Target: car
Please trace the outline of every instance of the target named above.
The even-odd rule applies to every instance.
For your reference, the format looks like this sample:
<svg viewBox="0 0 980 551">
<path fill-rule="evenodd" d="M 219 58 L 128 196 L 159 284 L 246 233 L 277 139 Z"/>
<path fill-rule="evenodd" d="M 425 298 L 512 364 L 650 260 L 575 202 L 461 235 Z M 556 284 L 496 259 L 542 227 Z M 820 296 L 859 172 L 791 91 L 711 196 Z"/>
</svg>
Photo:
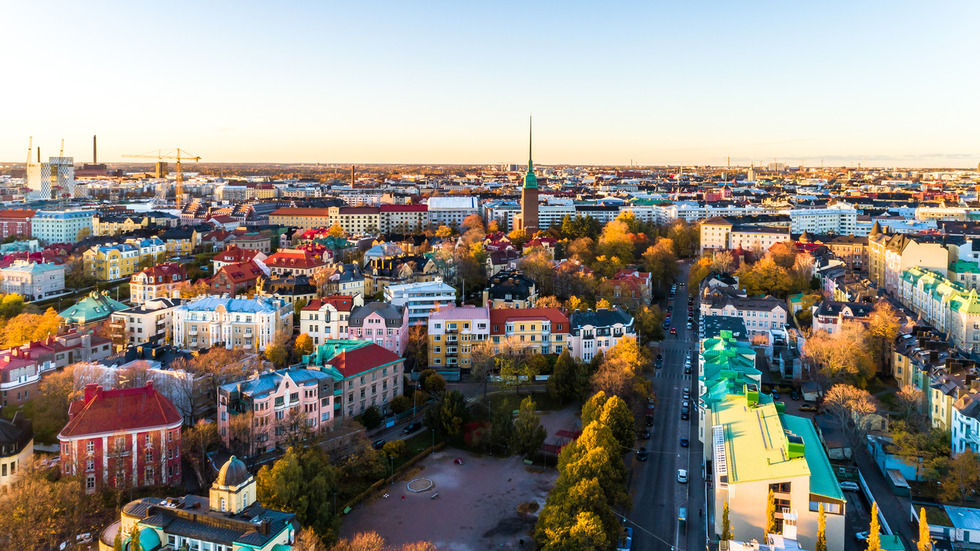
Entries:
<svg viewBox="0 0 980 551">
<path fill-rule="evenodd" d="M 689 399 L 690 397 L 690 389 L 689 387 L 685 387 L 682 392 L 683 396 L 685 399 Z"/>
<path fill-rule="evenodd" d="M 690 364 L 686 364 L 688 365 L 685 365 L 684 372 L 686 374 L 691 374 L 692 370 Z"/>
<path fill-rule="evenodd" d="M 866 541 L 870 535 L 869 531 L 865 531 L 861 532 L 855 533 L 855 538 L 859 541 Z"/>
<path fill-rule="evenodd" d="M 688 447 L 689 445 L 689 439 L 684 437 L 683 436 L 680 440 L 680 446 L 683 447 Z"/>
<path fill-rule="evenodd" d="M 423 423 L 416 421 L 407 425 L 403 430 L 403 434 L 410 434 L 420 429 Z"/>
<path fill-rule="evenodd" d="M 688 420 L 689 418 L 689 412 L 686 410 L 682 410 L 681 417 L 682 420 Z"/>
<path fill-rule="evenodd" d="M 688 330 L 692 329 L 692 323 L 690 322 L 689 321 L 686 325 L 686 327 Z"/>
<path fill-rule="evenodd" d="M 633 527 L 624 527 L 623 533 L 620 536 L 617 546 L 616 551 L 632 551 L 632 547 Z"/>
<path fill-rule="evenodd" d="M 797 401 L 798 401 L 802 398 L 800 393 L 797 389 L 793 389 L 790 395 L 792 400 Z"/>
<path fill-rule="evenodd" d="M 688 398 L 684 398 L 682 402 L 682 408 L 685 409 L 689 409 L 690 405 L 690 401 Z"/>
<path fill-rule="evenodd" d="M 672 335 L 676 335 L 676 328 L 671 328 L 670 330 L 670 334 Z"/>
<path fill-rule="evenodd" d="M 845 481 L 840 483 L 840 489 L 847 491 L 859 491 L 859 485 L 855 482 L 849 481 Z"/>
<path fill-rule="evenodd" d="M 641 434 L 640 439 L 644 440 L 648 440 L 651 436 L 651 433 L 649 429 L 644 429 L 642 433 Z"/>
<path fill-rule="evenodd" d="M 646 461 L 648 457 L 648 452 L 646 448 L 644 447 L 640 447 L 637 451 L 637 459 L 640 461 Z"/>
<path fill-rule="evenodd" d="M 780 396 L 777 390 L 775 388 L 771 390 L 771 395 L 774 400 L 778 400 Z"/>
<path fill-rule="evenodd" d="M 685 469 L 678 469 L 676 478 L 679 483 L 688 483 L 688 471 Z"/>
<path fill-rule="evenodd" d="M 379 439 L 372 444 L 373 449 L 378 450 L 382 449 L 386 443 L 387 442 L 383 439 Z"/>
<path fill-rule="evenodd" d="M 83 533 L 76 536 L 74 542 L 70 540 L 65 541 L 61 543 L 58 547 L 59 551 L 63 551 L 70 548 L 76 547 L 82 544 L 87 544 L 92 543 L 93 539 L 91 533 Z"/>
<path fill-rule="evenodd" d="M 817 411 L 817 407 L 813 405 L 809 404 L 804 404 L 800 406 L 799 410 L 802 412 L 815 412 Z"/>
<path fill-rule="evenodd" d="M 653 425 L 653 415 L 646 415 L 646 420 L 645 418 L 646 426 L 648 426 L 649 427 Z"/>
</svg>

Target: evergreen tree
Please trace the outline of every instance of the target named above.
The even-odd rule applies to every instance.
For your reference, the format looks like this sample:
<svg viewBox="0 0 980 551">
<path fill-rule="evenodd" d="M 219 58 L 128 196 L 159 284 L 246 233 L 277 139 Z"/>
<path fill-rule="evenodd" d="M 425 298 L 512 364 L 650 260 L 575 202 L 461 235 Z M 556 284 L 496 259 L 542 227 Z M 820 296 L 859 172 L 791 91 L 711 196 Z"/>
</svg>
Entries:
<svg viewBox="0 0 980 551">
<path fill-rule="evenodd" d="M 517 418 L 514 424 L 513 447 L 515 452 L 526 457 L 531 457 L 539 451 L 547 436 L 547 431 L 540 423 L 540 416 L 535 414 L 535 403 L 529 395 L 521 403 Z"/>
<path fill-rule="evenodd" d="M 729 504 L 728 500 L 726 500 L 724 505 L 722 521 L 722 528 L 721 541 L 731 541 L 733 538 L 730 521 Z"/>
<path fill-rule="evenodd" d="M 815 546 L 815 551 L 827 551 L 826 538 L 826 520 L 824 504 L 820 502 L 819 508 L 818 525 L 817 538 Z"/>
<path fill-rule="evenodd" d="M 140 527 L 136 524 L 130 532 L 130 542 L 129 551 L 142 551 L 142 548 L 140 538 Z"/>
<path fill-rule="evenodd" d="M 335 542 L 339 530 L 340 518 L 334 507 L 335 494 L 338 488 L 336 469 L 330 463 L 324 452 L 317 447 L 313 447 L 300 450 L 290 447 L 283 456 L 271 466 L 265 465 L 257 474 L 257 500 L 265 507 L 295 513 L 300 524 L 313 529 L 324 542 Z"/>
<path fill-rule="evenodd" d="M 117 530 L 116 536 L 115 536 L 113 544 L 113 551 L 123 551 L 122 533 L 121 530 Z"/>
<path fill-rule="evenodd" d="M 932 542 L 925 510 L 923 506 L 921 509 L 920 507 L 919 522 L 919 538 L 917 544 L 918 551 L 931 551 L 932 547 Z"/>
<path fill-rule="evenodd" d="M 768 493 L 765 517 L 766 517 L 765 540 L 768 540 L 768 535 L 777 533 L 776 505 L 775 504 L 774 492 L 771 488 Z"/>
<path fill-rule="evenodd" d="M 880 540 L 880 529 L 878 517 L 878 507 L 876 502 L 872 503 L 871 518 L 867 543 L 867 551 L 881 551 Z"/>
</svg>

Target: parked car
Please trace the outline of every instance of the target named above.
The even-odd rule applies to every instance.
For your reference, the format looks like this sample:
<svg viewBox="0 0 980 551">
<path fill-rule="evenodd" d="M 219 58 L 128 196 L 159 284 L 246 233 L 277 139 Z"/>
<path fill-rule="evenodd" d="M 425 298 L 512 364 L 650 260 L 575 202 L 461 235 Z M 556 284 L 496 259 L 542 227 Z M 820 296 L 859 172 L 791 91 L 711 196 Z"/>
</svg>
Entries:
<svg viewBox="0 0 980 551">
<path fill-rule="evenodd" d="M 689 387 L 685 387 L 682 392 L 684 400 L 685 399 L 690 399 L 690 389 Z"/>
<path fill-rule="evenodd" d="M 403 434 L 410 434 L 420 429 L 422 425 L 422 423 L 418 421 L 415 421 L 406 426 L 403 430 Z"/>
<path fill-rule="evenodd" d="M 678 469 L 677 472 L 677 481 L 680 483 L 687 483 L 688 481 L 688 471 L 685 469 Z"/>
<path fill-rule="evenodd" d="M 771 392 L 771 395 L 774 400 L 778 400 L 780 396 L 778 392 L 774 387 Z"/>
<path fill-rule="evenodd" d="M 92 543 L 93 539 L 91 533 L 83 533 L 76 536 L 74 542 L 70 540 L 62 542 L 59 546 L 59 551 L 64 551 L 64 550 L 84 544 L 88 544 Z"/>
<path fill-rule="evenodd" d="M 644 429 L 640 437 L 643 440 L 647 440 L 651 437 L 651 433 L 649 429 Z"/>
<path fill-rule="evenodd" d="M 799 407 L 801 412 L 815 412 L 817 411 L 817 407 L 811 404 L 804 404 Z"/>
<path fill-rule="evenodd" d="M 685 366 L 684 373 L 687 374 L 691 374 L 692 370 L 690 364 L 686 364 Z"/>
<path fill-rule="evenodd" d="M 682 437 L 680 440 L 680 446 L 683 447 L 688 447 L 689 445 L 689 439 L 685 437 Z"/>
<path fill-rule="evenodd" d="M 688 410 L 684 409 L 686 410 L 682 410 L 681 415 L 681 419 L 684 420 L 689 420 L 689 414 Z"/>
<path fill-rule="evenodd" d="M 372 446 L 375 450 L 379 450 L 383 448 L 386 443 L 387 442 L 383 439 L 379 439 L 372 444 Z"/>
<path fill-rule="evenodd" d="M 840 483 L 840 489 L 847 491 L 859 491 L 859 487 L 857 483 L 850 481 L 845 481 Z"/>
<path fill-rule="evenodd" d="M 624 527 L 624 531 L 620 536 L 617 546 L 616 551 L 632 551 L 632 547 L 633 527 Z"/>
<path fill-rule="evenodd" d="M 797 401 L 801 400 L 802 397 L 799 391 L 795 389 L 793 389 L 790 395 L 792 400 Z"/>
<path fill-rule="evenodd" d="M 869 531 L 862 531 L 864 532 L 859 532 L 855 534 L 855 538 L 859 541 L 865 541 L 868 539 L 869 535 Z"/>
<path fill-rule="evenodd" d="M 650 427 L 651 426 L 653 425 L 653 415 L 646 415 L 646 426 Z"/>
<path fill-rule="evenodd" d="M 672 335 L 676 335 L 676 328 L 671 328 L 670 330 L 670 334 Z"/>
<path fill-rule="evenodd" d="M 646 461 L 648 457 L 648 452 L 646 448 L 644 447 L 640 447 L 637 451 L 637 459 L 640 461 Z"/>
</svg>

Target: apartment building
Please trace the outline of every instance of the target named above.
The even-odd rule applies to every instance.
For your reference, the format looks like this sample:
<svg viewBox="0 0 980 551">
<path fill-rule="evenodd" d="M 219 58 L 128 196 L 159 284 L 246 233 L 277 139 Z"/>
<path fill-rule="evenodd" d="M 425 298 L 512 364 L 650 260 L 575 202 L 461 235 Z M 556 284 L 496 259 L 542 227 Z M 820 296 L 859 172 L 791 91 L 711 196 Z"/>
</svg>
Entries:
<svg viewBox="0 0 980 551">
<path fill-rule="evenodd" d="M 404 358 L 372 342 L 349 340 L 331 340 L 317 347 L 314 353 L 307 358 L 309 369 L 319 369 L 331 375 L 334 380 L 334 417 L 353 417 L 362 413 L 369 407 L 373 406 L 386 413 L 391 400 L 402 394 L 402 383 L 404 372 Z"/>
<path fill-rule="evenodd" d="M 867 323 L 875 305 L 871 303 L 859 302 L 848 302 L 824 300 L 812 307 L 812 329 L 814 333 L 822 331 L 832 334 L 841 330 L 845 323 Z"/>
<path fill-rule="evenodd" d="M 750 337 L 755 336 L 764 337 L 773 342 L 774 333 L 779 336 L 784 334 L 787 321 L 788 310 L 784 302 L 772 297 L 758 298 L 749 298 L 736 293 L 733 289 L 719 286 L 712 288 L 705 288 L 700 298 L 700 315 L 705 316 L 725 316 L 740 317 L 744 319 Z"/>
<path fill-rule="evenodd" d="M 252 261 L 261 267 L 265 266 L 265 262 L 269 256 L 257 250 L 244 249 L 230 244 L 226 249 L 219 253 L 212 259 L 213 273 L 217 273 L 218 270 L 225 265 L 242 263 Z"/>
<path fill-rule="evenodd" d="M 945 277 L 947 273 L 949 263 L 956 260 L 956 255 L 947 250 L 942 240 L 938 240 L 933 236 L 914 236 L 903 234 L 880 233 L 876 235 L 870 235 L 868 245 L 869 279 L 876 285 L 894 295 L 899 293 L 900 280 L 904 271 L 914 267 L 926 268 Z"/>
<path fill-rule="evenodd" d="M 354 308 L 349 315 L 347 329 L 349 338 L 373 342 L 378 345 L 399 355 L 403 355 L 407 345 L 410 326 L 408 308 L 383 302 L 372 302 Z"/>
<path fill-rule="evenodd" d="M 0 269 L 0 290 L 4 293 L 15 293 L 24 296 L 26 301 L 38 300 L 48 296 L 59 294 L 65 290 L 65 266 L 49 263 L 40 264 L 19 260 L 8 267 Z"/>
<path fill-rule="evenodd" d="M 173 312 L 173 342 L 176 347 L 187 349 L 202 349 L 221 344 L 229 349 L 264 351 L 273 341 L 277 332 L 291 329 L 293 309 L 288 303 L 264 297 L 252 299 L 238 299 L 219 296 L 209 296 L 179 305 Z"/>
<path fill-rule="evenodd" d="M 269 214 L 269 223 L 274 225 L 291 226 L 306 229 L 331 227 L 330 212 L 328 208 L 280 208 Z"/>
<path fill-rule="evenodd" d="M 94 211 L 41 211 L 35 212 L 31 220 L 31 236 L 46 245 L 56 243 L 74 243 L 87 233 L 92 233 Z"/>
<path fill-rule="evenodd" d="M 395 306 L 400 306 L 408 308 L 409 323 L 413 325 L 418 324 L 425 324 L 429 315 L 442 307 L 455 305 L 456 297 L 456 289 L 449 285 L 444 283 L 441 278 L 436 277 L 432 282 L 411 283 L 387 286 L 384 290 L 385 301 Z"/>
<path fill-rule="evenodd" d="M 525 347 L 536 353 L 547 354 L 561 354 L 569 347 L 570 323 L 568 317 L 557 308 L 534 308 L 532 309 L 499 309 L 490 311 L 490 334 L 493 344 L 498 345 L 506 343 L 519 347 Z M 503 347 L 495 346 L 496 353 L 500 353 Z"/>
<path fill-rule="evenodd" d="M 138 247 L 127 243 L 121 244 L 92 247 L 83 253 L 86 272 L 91 276 L 102 281 L 110 281 L 130 276 L 137 271 L 140 261 Z"/>
<path fill-rule="evenodd" d="M 4 239 L 14 236 L 22 236 L 26 238 L 32 237 L 32 219 L 36 212 L 31 209 L 6 209 L 0 211 L 0 238 Z"/>
<path fill-rule="evenodd" d="M 490 309 L 486 307 L 465 306 L 457 307 L 445 307 L 430 315 L 427 323 L 428 351 L 429 367 L 438 371 L 449 370 L 459 370 L 468 373 L 472 366 L 471 360 L 473 347 L 489 339 L 490 331 Z"/>
<path fill-rule="evenodd" d="M 173 335 L 173 311 L 186 300 L 178 298 L 161 297 L 146 300 L 131 308 L 117 311 L 112 313 L 110 318 L 112 323 L 120 325 L 127 344 L 131 346 L 149 342 L 165 342 Z"/>
<path fill-rule="evenodd" d="M 819 508 L 822 504 L 826 515 L 825 534 L 828 551 L 844 551 L 846 501 L 825 451 L 810 419 L 782 413 L 775 403 L 763 403 L 755 391 L 742 395 L 731 395 L 717 404 L 711 414 L 711 434 L 710 449 L 712 454 L 711 473 L 714 494 L 713 505 L 714 533 L 722 533 L 723 511 L 727 503 L 732 532 L 742 539 L 763 539 L 766 525 L 766 499 L 771 490 L 776 500 L 776 529 L 786 520 L 794 518 L 800 547 L 814 550 L 817 540 Z"/>
<path fill-rule="evenodd" d="M 34 458 L 34 434 L 32 422 L 24 417 L 21 411 L 17 411 L 11 419 L 5 418 L 0 418 L 0 492 L 4 492 L 18 481 L 21 472 L 31 466 Z"/>
<path fill-rule="evenodd" d="M 859 212 L 854 206 L 844 203 L 839 203 L 822 208 L 791 209 L 789 213 L 791 224 L 791 232 L 796 233 L 808 232 L 812 234 L 825 234 L 830 233 L 842 235 L 858 235 L 857 220 Z"/>
<path fill-rule="evenodd" d="M 356 206 L 354 207 L 330 207 L 327 209 L 329 213 L 330 226 L 339 225 L 348 235 L 360 235 L 377 233 L 381 225 L 381 216 L 379 207 L 369 206 Z"/>
<path fill-rule="evenodd" d="M 573 357 L 589 362 L 600 352 L 604 353 L 617 344 L 624 338 L 637 338 L 637 334 L 633 316 L 624 310 L 616 308 L 611 309 L 601 308 L 594 311 L 576 311 L 571 314 L 569 321 L 568 349 Z"/>
<path fill-rule="evenodd" d="M 332 295 L 319 299 L 315 299 L 300 310 L 300 333 L 309 335 L 313 340 L 314 345 L 318 345 L 332 339 L 347 339 L 349 318 L 353 309 L 364 305 L 362 295 Z"/>
<path fill-rule="evenodd" d="M 189 285 L 185 266 L 178 263 L 162 263 L 144 269 L 130 277 L 130 300 L 134 305 L 139 305 L 151 300 L 162 298 L 178 298 L 180 294 L 180 288 Z"/>
<path fill-rule="evenodd" d="M 966 351 L 980 351 L 980 300 L 976 289 L 967 289 L 948 279 L 940 273 L 925 268 L 913 267 L 903 272 L 898 296 L 900 301 L 918 315 L 922 320 L 938 330 L 948 335 L 949 342 L 959 349 Z"/>
<path fill-rule="evenodd" d="M 459 226 L 467 216 L 479 213 L 479 198 L 470 196 L 434 196 L 428 198 L 427 205 L 430 224 L 435 225 Z"/>
<path fill-rule="evenodd" d="M 408 233 L 422 230 L 429 225 L 428 206 L 423 204 L 407 204 L 403 205 L 395 204 L 382 204 L 379 208 L 379 228 L 381 232 L 386 233 L 394 232 L 399 233 Z"/>
<path fill-rule="evenodd" d="M 296 276 L 300 275 L 311 276 L 318 270 L 327 264 L 308 250 L 302 249 L 282 249 L 271 255 L 264 262 L 273 275 L 287 276 L 289 275 Z"/>
<path fill-rule="evenodd" d="M 183 418 L 171 402 L 153 388 L 153 382 L 143 387 L 108 390 L 94 384 L 86 386 L 83 399 L 72 402 L 69 408 L 69 420 L 58 436 L 61 451 L 60 464 L 63 475 L 82 477 L 85 493 L 95 493 L 106 487 L 118 488 L 181 484 L 180 438 Z"/>
<path fill-rule="evenodd" d="M 519 270 L 501 270 L 490 277 L 486 288 L 483 292 L 483 304 L 490 308 L 532 308 L 538 300 L 538 293 L 536 283 Z"/>
<path fill-rule="evenodd" d="M 259 265 L 252 261 L 223 265 L 215 274 L 210 283 L 211 294 L 226 294 L 230 296 L 236 296 L 256 286 L 260 278 L 265 278 L 266 274 Z"/>
</svg>

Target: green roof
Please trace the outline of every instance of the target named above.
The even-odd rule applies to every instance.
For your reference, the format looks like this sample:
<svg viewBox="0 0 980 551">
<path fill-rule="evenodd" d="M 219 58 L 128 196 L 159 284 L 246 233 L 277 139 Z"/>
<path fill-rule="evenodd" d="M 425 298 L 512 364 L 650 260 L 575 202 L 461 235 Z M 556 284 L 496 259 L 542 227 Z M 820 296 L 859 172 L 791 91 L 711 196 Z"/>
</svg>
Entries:
<svg viewBox="0 0 980 551">
<path fill-rule="evenodd" d="M 880 542 L 880 549 L 884 551 L 905 551 L 906 547 L 898 535 L 886 535 L 882 534 L 879 536 Z"/>
<path fill-rule="evenodd" d="M 84 324 L 105 319 L 109 317 L 113 312 L 130 308 L 127 306 L 109 297 L 105 292 L 100 293 L 94 291 L 72 306 L 59 313 L 59 316 L 65 319 L 66 323 Z"/>
<path fill-rule="evenodd" d="M 785 414 L 781 416 L 784 427 L 803 440 L 805 447 L 804 456 L 810 471 L 810 493 L 843 501 L 845 499 L 831 465 L 811 420 L 807 418 Z"/>
<path fill-rule="evenodd" d="M 960 274 L 980 273 L 980 264 L 973 261 L 959 260 L 959 259 L 949 265 L 949 271 L 953 273 Z"/>
</svg>

